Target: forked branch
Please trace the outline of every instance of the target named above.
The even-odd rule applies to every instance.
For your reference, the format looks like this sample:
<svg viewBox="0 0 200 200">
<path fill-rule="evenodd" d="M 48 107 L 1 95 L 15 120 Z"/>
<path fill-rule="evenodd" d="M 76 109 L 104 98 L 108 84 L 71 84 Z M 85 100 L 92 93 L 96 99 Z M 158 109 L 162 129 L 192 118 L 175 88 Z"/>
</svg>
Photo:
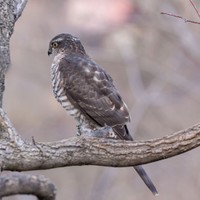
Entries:
<svg viewBox="0 0 200 200">
<path fill-rule="evenodd" d="M 47 169 L 67 166 L 88 165 L 95 165 L 117 167 L 125 167 L 144 164 L 164 159 L 183 153 L 199 146 L 200 144 L 200 124 L 195 125 L 192 127 L 161 138 L 143 141 L 133 141 L 135 142 L 89 137 L 75 137 L 60 141 L 43 143 L 35 142 L 26 142 L 16 132 L 3 110 L 0 110 L 0 152 L 1 166 L 3 170 L 22 171 Z"/>
<path fill-rule="evenodd" d="M 195 21 L 193 20 L 187 19 L 179 15 L 172 13 L 164 12 L 159 13 L 165 15 L 172 17 L 173 17 L 184 20 L 185 23 L 189 23 L 198 24 L 199 26 L 200 22 L 199 21 Z M 200 19 L 200 14 L 196 6 L 192 0 L 189 0 L 189 1 L 196 13 L 199 19 Z"/>
</svg>

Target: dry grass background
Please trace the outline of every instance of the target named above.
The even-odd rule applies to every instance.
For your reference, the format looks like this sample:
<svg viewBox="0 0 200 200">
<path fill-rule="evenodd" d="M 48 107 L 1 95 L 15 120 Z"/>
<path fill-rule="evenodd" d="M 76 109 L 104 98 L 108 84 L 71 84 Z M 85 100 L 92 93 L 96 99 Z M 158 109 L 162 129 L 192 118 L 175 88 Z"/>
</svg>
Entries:
<svg viewBox="0 0 200 200">
<path fill-rule="evenodd" d="M 68 116 L 54 98 L 51 88 L 50 75 L 50 66 L 53 58 L 47 56 L 48 43 L 52 37 L 61 32 L 71 33 L 81 38 L 89 55 L 107 70 L 112 76 L 117 86 L 131 111 L 132 121 L 129 126 L 136 139 L 143 140 L 162 136 L 188 127 L 198 122 L 200 118 L 200 55 L 199 51 L 200 33 L 200 25 L 188 24 L 180 20 L 161 15 L 161 11 L 175 13 L 190 19 L 199 20 L 188 0 L 151 1 L 109 0 L 64 0 L 50 1 L 29 0 L 24 12 L 16 24 L 11 43 L 11 50 L 12 64 L 6 78 L 6 89 L 4 99 L 4 107 L 19 133 L 29 141 L 33 135 L 36 141 L 52 141 L 74 136 L 76 132 L 75 121 Z M 198 200 L 200 195 L 200 169 L 199 148 L 182 155 L 169 159 L 146 165 L 145 168 L 157 187 L 160 197 L 154 197 L 148 190 L 135 172 L 129 168 L 123 168 L 119 169 L 90 166 L 73 167 L 31 172 L 47 175 L 56 185 L 58 190 L 57 199 L 62 200 L 107 200 L 111 199 L 120 200 L 148 199 L 173 200 Z M 35 199 L 30 196 L 16 196 L 8 199 Z M 199 1 L 195 0 L 196 5 L 200 9 Z"/>
</svg>

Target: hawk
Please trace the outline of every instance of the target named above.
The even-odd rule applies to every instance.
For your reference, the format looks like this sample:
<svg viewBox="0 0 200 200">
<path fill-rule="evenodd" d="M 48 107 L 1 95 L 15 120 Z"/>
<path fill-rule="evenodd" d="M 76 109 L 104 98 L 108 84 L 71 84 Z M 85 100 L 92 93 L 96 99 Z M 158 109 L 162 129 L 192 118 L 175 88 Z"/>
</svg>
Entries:
<svg viewBox="0 0 200 200">
<path fill-rule="evenodd" d="M 83 46 L 78 38 L 71 35 L 63 33 L 56 36 L 49 43 L 48 55 L 52 54 L 55 56 L 51 67 L 51 73 L 53 92 L 56 98 L 65 110 L 76 119 L 79 125 L 79 128 L 83 127 L 92 130 L 96 130 L 105 127 L 111 127 L 117 139 L 126 140 L 133 140 L 133 139 L 128 130 L 126 123 L 130 121 L 130 116 L 127 107 L 115 86 L 111 77 L 104 69 L 93 61 L 87 54 Z M 146 173 L 142 166 L 134 166 L 135 169 L 144 182 L 154 195 L 158 194 L 158 193 L 154 185 Z"/>
</svg>

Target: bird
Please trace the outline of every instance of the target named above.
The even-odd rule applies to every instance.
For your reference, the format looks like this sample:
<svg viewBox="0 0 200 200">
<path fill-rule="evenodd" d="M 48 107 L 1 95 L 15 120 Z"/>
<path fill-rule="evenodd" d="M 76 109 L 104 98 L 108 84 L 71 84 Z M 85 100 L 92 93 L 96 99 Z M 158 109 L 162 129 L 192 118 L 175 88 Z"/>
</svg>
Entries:
<svg viewBox="0 0 200 200">
<path fill-rule="evenodd" d="M 127 125 L 130 120 L 130 116 L 128 108 L 114 84 L 114 82 L 110 75 L 103 68 L 90 58 L 81 42 L 79 38 L 67 33 L 60 33 L 51 39 L 48 50 L 48 55 L 53 54 L 54 58 L 51 67 L 51 75 L 53 91 L 55 98 L 70 115 L 74 117 L 78 124 L 78 128 L 84 127 L 84 129 L 95 130 L 106 127 L 111 127 L 117 139 L 133 141 L 133 138 L 129 132 Z M 154 195 L 158 195 L 157 189 L 141 165 L 133 166 L 146 185 Z"/>
</svg>

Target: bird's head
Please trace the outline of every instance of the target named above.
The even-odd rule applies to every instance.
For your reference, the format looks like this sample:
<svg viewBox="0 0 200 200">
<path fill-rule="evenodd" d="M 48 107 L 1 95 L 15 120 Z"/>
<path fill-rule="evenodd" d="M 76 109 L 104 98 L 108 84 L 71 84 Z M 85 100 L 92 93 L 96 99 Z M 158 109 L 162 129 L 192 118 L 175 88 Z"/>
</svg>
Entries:
<svg viewBox="0 0 200 200">
<path fill-rule="evenodd" d="M 63 33 L 56 36 L 51 40 L 49 44 L 48 55 L 53 54 L 55 55 L 59 53 L 64 52 L 67 54 L 74 53 L 86 54 L 86 53 L 83 46 L 78 38 L 69 34 L 68 34 Z"/>
</svg>

